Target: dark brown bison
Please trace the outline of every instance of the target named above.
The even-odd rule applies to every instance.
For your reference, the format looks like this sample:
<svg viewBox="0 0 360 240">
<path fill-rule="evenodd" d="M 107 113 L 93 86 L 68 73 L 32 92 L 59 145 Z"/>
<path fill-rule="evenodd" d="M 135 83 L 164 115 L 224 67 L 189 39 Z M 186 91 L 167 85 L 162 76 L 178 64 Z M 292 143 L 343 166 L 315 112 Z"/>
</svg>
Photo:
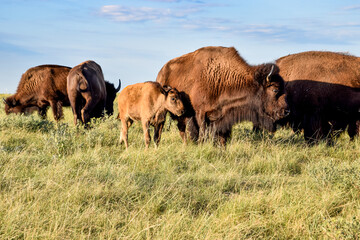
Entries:
<svg viewBox="0 0 360 240">
<path fill-rule="evenodd" d="M 287 107 L 284 94 L 283 81 L 279 74 L 279 68 L 274 64 L 264 64 L 257 66 L 250 66 L 239 55 L 235 48 L 217 47 L 205 47 L 171 60 L 164 65 L 158 74 L 156 81 L 163 85 L 169 85 L 179 90 L 181 93 L 185 103 L 187 112 L 181 117 L 176 117 L 181 136 L 185 142 L 186 136 L 186 127 L 189 126 L 190 130 L 190 136 L 196 140 L 198 136 L 202 137 L 207 127 L 211 126 L 214 131 L 216 136 L 220 137 L 220 141 L 223 145 L 230 135 L 232 126 L 234 123 L 245 120 L 249 120 L 261 124 L 274 121 L 283 118 L 287 113 Z"/>
<path fill-rule="evenodd" d="M 70 72 L 67 78 L 67 91 L 74 116 L 74 123 L 77 124 L 77 120 L 80 119 L 84 124 L 88 123 L 91 118 L 103 116 L 105 110 L 109 114 L 113 114 L 113 102 L 116 96 L 116 94 L 120 89 L 121 83 L 119 79 L 119 87 L 115 89 L 114 85 L 105 81 L 101 67 L 95 62 L 89 60 L 74 67 Z"/>
<path fill-rule="evenodd" d="M 285 81 L 287 100 L 291 110 L 291 113 L 286 120 L 290 123 L 295 131 L 304 129 L 304 137 L 309 143 L 320 139 L 331 138 L 337 130 L 344 130 L 348 125 L 348 134 L 352 138 L 359 133 L 360 107 L 360 58 L 341 53 L 314 51 L 310 51 L 286 56 L 275 61 L 280 68 L 280 74 Z"/>
<path fill-rule="evenodd" d="M 40 115 L 45 118 L 46 117 L 47 107 L 50 105 L 53 111 L 54 118 L 58 121 L 63 116 L 62 111 L 62 106 L 69 106 L 69 102 L 67 94 L 67 76 L 71 69 L 70 67 L 54 65 L 41 65 L 28 69 L 22 76 L 15 94 L 5 99 L 3 99 L 5 104 L 5 110 L 6 114 L 13 113 L 30 113 L 36 109 Z"/>
<path fill-rule="evenodd" d="M 127 136 L 128 128 L 132 125 L 133 121 L 141 121 L 144 133 L 145 143 L 147 149 L 150 142 L 150 136 L 149 129 L 150 125 L 154 126 L 154 141 L 157 147 L 160 141 L 161 134 L 165 121 L 167 112 L 169 111 L 175 115 L 180 116 L 185 112 L 184 107 L 177 90 L 170 87 L 162 87 L 158 82 L 147 82 L 143 83 L 139 83 L 128 86 L 120 92 L 118 99 L 119 119 L 121 119 L 122 125 L 122 132 L 120 138 L 120 142 L 124 141 L 126 148 L 128 148 L 128 138 Z"/>
</svg>

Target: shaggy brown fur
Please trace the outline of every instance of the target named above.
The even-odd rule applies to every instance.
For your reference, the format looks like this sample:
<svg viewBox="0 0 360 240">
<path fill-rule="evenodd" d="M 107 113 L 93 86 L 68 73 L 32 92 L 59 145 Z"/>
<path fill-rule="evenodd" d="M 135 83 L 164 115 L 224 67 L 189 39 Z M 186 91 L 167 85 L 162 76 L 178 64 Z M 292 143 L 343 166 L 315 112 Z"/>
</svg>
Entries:
<svg viewBox="0 0 360 240">
<path fill-rule="evenodd" d="M 101 67 L 94 61 L 89 60 L 74 67 L 70 72 L 67 78 L 67 90 L 74 117 L 74 123 L 77 124 L 77 120 L 80 119 L 84 123 L 88 123 L 92 117 L 102 117 L 105 111 L 111 114 L 113 113 L 113 102 L 116 96 L 116 92 L 118 92 L 121 85 L 119 79 L 119 86 L 116 90 L 113 85 L 104 81 L 103 73 Z M 107 93 L 110 89 L 112 93 Z"/>
<path fill-rule="evenodd" d="M 304 136 L 307 141 L 311 141 L 333 136 L 334 131 L 343 130 L 348 126 L 348 132 L 351 138 L 359 134 L 360 104 L 360 58 L 346 54 L 330 52 L 311 51 L 286 56 L 281 58 L 276 61 L 281 70 L 280 73 L 286 82 L 286 91 L 291 113 L 288 119 L 295 131 L 304 129 Z"/>
<path fill-rule="evenodd" d="M 12 113 L 29 113 L 35 110 L 37 110 L 42 117 L 46 117 L 47 107 L 50 105 L 53 111 L 55 120 L 59 120 L 63 116 L 62 111 L 62 106 L 69 106 L 69 102 L 66 91 L 67 87 L 66 78 L 71 69 L 70 67 L 54 65 L 41 65 L 28 69 L 22 76 L 18 86 L 16 94 L 13 95 L 4 100 L 5 104 L 5 111 L 7 114 Z"/>
<path fill-rule="evenodd" d="M 122 132 L 120 138 L 120 142 L 124 141 L 126 148 L 128 148 L 128 137 L 127 135 L 128 129 L 134 121 L 141 121 L 143 126 L 146 148 L 148 148 L 150 141 L 149 125 L 154 126 L 154 141 L 157 146 L 159 144 L 162 130 L 165 122 L 166 114 L 169 111 L 174 114 L 181 116 L 185 112 L 183 103 L 177 90 L 170 87 L 162 87 L 158 82 L 146 82 L 144 83 L 140 83 L 128 86 L 120 92 L 118 99 L 119 116 L 118 117 L 122 123 Z"/>
<path fill-rule="evenodd" d="M 234 48 L 216 47 L 205 47 L 171 60 L 165 64 L 158 74 L 156 81 L 163 85 L 170 85 L 178 89 L 188 100 L 186 104 L 192 107 L 186 108 L 191 110 L 181 118 L 178 118 L 178 127 L 184 142 L 186 138 L 186 129 L 187 125 L 191 127 L 190 133 L 193 138 L 197 139 L 199 128 L 200 136 L 204 133 L 207 124 L 211 124 L 221 132 L 226 132 L 225 137 L 222 141 L 223 143 L 230 134 L 232 125 L 238 121 L 258 119 L 262 124 L 262 118 L 265 117 L 270 120 L 276 120 L 285 116 L 287 107 L 284 96 L 283 81 L 278 74 L 279 68 L 273 64 L 265 64 L 257 66 L 250 66 L 242 59 Z M 242 109 L 237 117 L 228 114 L 233 109 Z"/>
</svg>

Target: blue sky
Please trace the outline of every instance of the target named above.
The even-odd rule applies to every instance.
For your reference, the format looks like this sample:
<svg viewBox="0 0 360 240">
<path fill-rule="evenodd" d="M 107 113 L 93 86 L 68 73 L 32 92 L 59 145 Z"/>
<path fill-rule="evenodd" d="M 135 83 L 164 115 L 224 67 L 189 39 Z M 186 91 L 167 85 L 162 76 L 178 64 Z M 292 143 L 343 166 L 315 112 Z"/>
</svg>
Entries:
<svg viewBox="0 0 360 240">
<path fill-rule="evenodd" d="M 89 0 L 85 1 L 65 0 L 1 0 L 0 17 L 0 93 L 15 93 L 21 75 L 29 68 L 41 64 L 58 64 L 72 67 L 88 59 L 96 60 L 102 67 L 106 80 L 115 83 L 120 78 L 124 86 L 138 82 L 155 81 L 158 71 L 170 59 L 206 46 L 234 46 L 249 64 L 259 64 L 272 61 L 287 54 L 310 50 L 344 51 L 360 57 L 360 1 L 339 0 L 304 0 L 300 1 L 282 0 L 269 1 L 261 0 L 243 1 L 239 0 L 209 1 L 197 0 L 163 0 L 101 1 Z"/>
</svg>

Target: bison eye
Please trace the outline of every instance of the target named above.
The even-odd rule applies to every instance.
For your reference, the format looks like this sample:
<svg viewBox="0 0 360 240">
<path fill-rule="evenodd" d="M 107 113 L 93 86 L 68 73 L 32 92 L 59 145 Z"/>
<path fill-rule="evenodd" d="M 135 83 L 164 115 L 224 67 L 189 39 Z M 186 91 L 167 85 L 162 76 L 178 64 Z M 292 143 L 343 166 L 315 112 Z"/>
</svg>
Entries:
<svg viewBox="0 0 360 240">
<path fill-rule="evenodd" d="M 175 98 L 173 97 L 172 96 L 171 101 L 175 101 Z"/>
<path fill-rule="evenodd" d="M 277 89 L 273 89 L 274 94 L 275 93 L 278 93 L 280 91 Z"/>
</svg>

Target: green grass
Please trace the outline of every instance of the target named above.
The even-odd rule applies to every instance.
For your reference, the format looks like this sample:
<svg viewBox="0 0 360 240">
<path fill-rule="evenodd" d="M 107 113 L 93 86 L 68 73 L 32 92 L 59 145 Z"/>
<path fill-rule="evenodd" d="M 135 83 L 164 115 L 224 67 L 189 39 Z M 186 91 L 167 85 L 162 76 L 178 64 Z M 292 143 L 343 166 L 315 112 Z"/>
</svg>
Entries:
<svg viewBox="0 0 360 240">
<path fill-rule="evenodd" d="M 54 123 L 50 110 L 48 120 L 43 120 L 35 114 L 30 116 L 6 116 L 2 102 L 0 108 L 0 239 L 359 239 L 360 227 L 360 139 L 350 142 L 346 134 L 340 136 L 332 148 L 323 143 L 311 147 L 307 146 L 300 135 L 294 135 L 289 129 L 282 129 L 273 135 L 267 133 L 259 134 L 251 132 L 251 123 L 238 124 L 233 130 L 233 137 L 225 150 L 214 146 L 209 142 L 198 145 L 193 144 L 183 145 L 174 123 L 163 134 L 159 148 L 155 148 L 153 142 L 146 151 L 141 127 L 138 123 L 131 127 L 129 133 L 129 150 L 119 144 L 120 122 L 113 117 L 94 122 L 92 128 L 88 130 L 74 126 L 71 110 L 65 107 L 65 119 L 58 123 Z"/>
</svg>

